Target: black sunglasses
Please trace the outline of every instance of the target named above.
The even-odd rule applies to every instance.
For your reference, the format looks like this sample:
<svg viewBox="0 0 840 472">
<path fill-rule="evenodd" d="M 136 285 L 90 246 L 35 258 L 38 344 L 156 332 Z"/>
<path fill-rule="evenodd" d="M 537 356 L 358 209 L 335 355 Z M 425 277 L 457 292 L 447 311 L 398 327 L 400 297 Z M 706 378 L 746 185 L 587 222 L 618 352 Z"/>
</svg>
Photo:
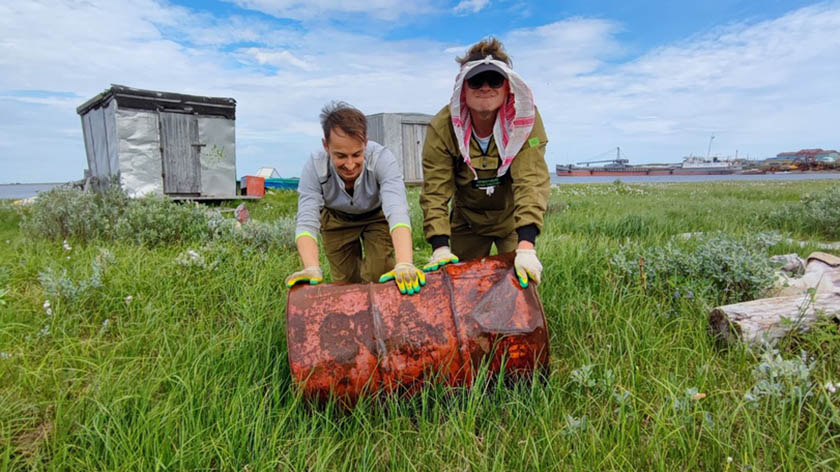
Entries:
<svg viewBox="0 0 840 472">
<path fill-rule="evenodd" d="M 468 87 L 475 90 L 479 89 L 484 85 L 485 81 L 491 88 L 496 89 L 502 87 L 505 81 L 505 77 L 500 73 L 492 71 L 487 71 L 478 74 L 466 80 Z"/>
</svg>

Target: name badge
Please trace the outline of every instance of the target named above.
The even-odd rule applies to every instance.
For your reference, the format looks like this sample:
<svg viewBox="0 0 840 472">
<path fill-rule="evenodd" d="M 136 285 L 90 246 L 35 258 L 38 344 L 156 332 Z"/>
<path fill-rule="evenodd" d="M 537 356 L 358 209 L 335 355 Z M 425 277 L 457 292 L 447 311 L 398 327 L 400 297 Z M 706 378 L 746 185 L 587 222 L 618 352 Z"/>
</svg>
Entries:
<svg viewBox="0 0 840 472">
<path fill-rule="evenodd" d="M 494 178 L 480 179 L 476 179 L 472 181 L 472 187 L 478 189 L 484 189 L 497 186 L 501 184 L 502 179 L 498 177 L 492 177 Z"/>
</svg>

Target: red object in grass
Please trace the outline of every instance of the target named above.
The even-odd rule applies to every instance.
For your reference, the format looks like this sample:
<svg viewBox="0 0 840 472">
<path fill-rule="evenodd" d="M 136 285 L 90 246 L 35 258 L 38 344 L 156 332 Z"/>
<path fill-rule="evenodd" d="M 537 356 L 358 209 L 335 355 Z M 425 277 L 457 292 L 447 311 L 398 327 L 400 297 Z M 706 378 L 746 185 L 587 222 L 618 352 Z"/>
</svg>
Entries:
<svg viewBox="0 0 840 472">
<path fill-rule="evenodd" d="M 535 287 L 521 288 L 514 272 L 512 255 L 502 255 L 444 267 L 426 275 L 427 283 L 419 295 L 401 295 L 393 283 L 299 285 L 292 288 L 288 297 L 286 330 L 291 374 L 308 398 L 326 400 L 332 392 L 342 404 L 353 405 L 364 393 L 383 392 L 415 393 L 427 380 L 453 386 L 471 385 L 478 367 L 486 361 L 490 374 L 499 373 L 504 368 L 506 377 L 529 377 L 539 368 L 547 368 L 549 357 L 548 336 L 544 312 Z"/>
</svg>

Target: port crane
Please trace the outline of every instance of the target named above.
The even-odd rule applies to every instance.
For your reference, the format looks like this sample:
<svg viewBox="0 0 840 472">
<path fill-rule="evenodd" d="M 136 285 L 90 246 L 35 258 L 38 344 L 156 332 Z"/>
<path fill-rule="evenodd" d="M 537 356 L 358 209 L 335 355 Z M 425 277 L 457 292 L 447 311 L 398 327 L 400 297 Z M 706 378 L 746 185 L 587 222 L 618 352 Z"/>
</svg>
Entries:
<svg viewBox="0 0 840 472">
<path fill-rule="evenodd" d="M 607 163 L 614 163 L 619 166 L 626 166 L 629 162 L 629 160 L 621 157 L 620 147 L 616 147 L 616 159 L 599 160 L 578 162 L 577 161 L 576 165 L 586 165 L 588 168 L 590 164 Z"/>
</svg>

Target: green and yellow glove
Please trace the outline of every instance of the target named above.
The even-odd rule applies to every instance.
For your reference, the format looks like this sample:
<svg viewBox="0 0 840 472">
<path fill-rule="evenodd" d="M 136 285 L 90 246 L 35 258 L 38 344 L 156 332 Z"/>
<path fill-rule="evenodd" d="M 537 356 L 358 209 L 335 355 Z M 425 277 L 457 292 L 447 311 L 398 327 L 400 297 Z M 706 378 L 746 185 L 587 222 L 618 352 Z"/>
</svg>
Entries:
<svg viewBox="0 0 840 472">
<path fill-rule="evenodd" d="M 426 284 L 425 274 L 414 266 L 412 263 L 397 263 L 393 270 L 382 275 L 379 280 L 380 284 L 391 280 L 395 280 L 400 293 L 409 295 L 419 293 L 420 287 Z"/>
<path fill-rule="evenodd" d="M 318 284 L 323 281 L 323 274 L 319 266 L 310 266 L 300 271 L 294 272 L 285 279 L 285 283 L 288 288 L 290 288 L 298 283 L 307 282 L 312 285 Z"/>
<path fill-rule="evenodd" d="M 536 249 L 517 249 L 514 264 L 516 274 L 522 288 L 528 288 L 529 277 L 535 284 L 539 284 L 543 268 L 536 255 Z"/>
<path fill-rule="evenodd" d="M 423 266 L 423 271 L 426 272 L 434 271 L 438 269 L 443 265 L 457 263 L 459 262 L 459 258 L 451 252 L 449 246 L 441 246 L 434 251 L 430 260 L 427 264 Z"/>
</svg>

